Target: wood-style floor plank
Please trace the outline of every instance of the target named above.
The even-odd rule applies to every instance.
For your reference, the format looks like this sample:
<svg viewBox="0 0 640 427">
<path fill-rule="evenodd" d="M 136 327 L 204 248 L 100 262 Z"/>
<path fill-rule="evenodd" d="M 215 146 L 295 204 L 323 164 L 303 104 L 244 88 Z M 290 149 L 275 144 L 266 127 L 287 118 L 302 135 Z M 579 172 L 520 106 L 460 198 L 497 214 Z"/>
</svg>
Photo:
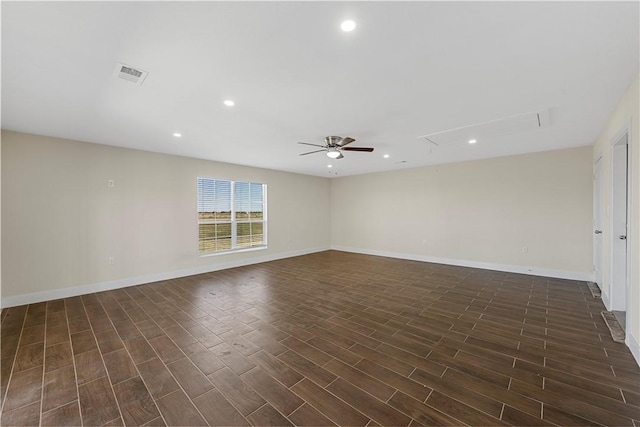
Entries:
<svg viewBox="0 0 640 427">
<path fill-rule="evenodd" d="M 594 298 L 583 282 L 329 251 L 293 258 L 103 292 L 4 309 L 1 314 L 0 422 L 4 425 L 135 425 L 158 426 L 209 425 L 243 426 L 292 425 L 408 426 L 431 425 L 548 425 L 567 426 L 608 425 L 640 427 L 640 369 L 627 347 L 612 340 L 601 316 L 602 302 Z"/>
</svg>

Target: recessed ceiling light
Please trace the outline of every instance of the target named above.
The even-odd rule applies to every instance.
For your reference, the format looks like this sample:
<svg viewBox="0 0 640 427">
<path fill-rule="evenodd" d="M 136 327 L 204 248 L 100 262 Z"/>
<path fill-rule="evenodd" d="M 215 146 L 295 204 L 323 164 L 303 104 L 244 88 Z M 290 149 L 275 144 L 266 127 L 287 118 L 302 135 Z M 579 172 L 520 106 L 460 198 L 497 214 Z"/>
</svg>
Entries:
<svg viewBox="0 0 640 427">
<path fill-rule="evenodd" d="M 346 20 L 341 23 L 341 27 L 342 31 L 346 32 L 350 32 L 354 30 L 356 26 L 356 24 L 354 21 L 350 20 Z"/>
<path fill-rule="evenodd" d="M 330 164 L 326 166 L 329 168 L 330 168 L 334 167 Z"/>
<path fill-rule="evenodd" d="M 470 144 L 474 144 L 478 141 L 475 139 L 471 139 L 467 142 Z"/>
<path fill-rule="evenodd" d="M 182 136 L 182 134 L 177 132 L 172 134 L 174 135 L 173 136 L 178 138 Z"/>
<path fill-rule="evenodd" d="M 235 102 L 232 100 L 227 100 L 223 101 L 224 105 L 228 106 L 230 107 L 235 105 Z"/>
<path fill-rule="evenodd" d="M 390 157 L 389 154 L 384 154 L 383 157 L 385 158 L 389 158 Z"/>
</svg>

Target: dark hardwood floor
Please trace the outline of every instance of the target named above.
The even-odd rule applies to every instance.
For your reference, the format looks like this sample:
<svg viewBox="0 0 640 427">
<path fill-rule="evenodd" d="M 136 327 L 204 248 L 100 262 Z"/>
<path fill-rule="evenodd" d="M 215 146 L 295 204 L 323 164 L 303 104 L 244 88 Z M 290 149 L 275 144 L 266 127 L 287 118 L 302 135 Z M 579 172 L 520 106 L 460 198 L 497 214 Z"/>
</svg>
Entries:
<svg viewBox="0 0 640 427">
<path fill-rule="evenodd" d="M 394 425 L 518 425 L 607 425 L 640 427 L 640 370 L 626 346 L 613 342 L 601 316 L 602 302 L 593 298 L 584 282 L 546 278 L 329 251 L 246 267 L 2 310 L 1 375 L 2 425 L 303 425 Z"/>
</svg>

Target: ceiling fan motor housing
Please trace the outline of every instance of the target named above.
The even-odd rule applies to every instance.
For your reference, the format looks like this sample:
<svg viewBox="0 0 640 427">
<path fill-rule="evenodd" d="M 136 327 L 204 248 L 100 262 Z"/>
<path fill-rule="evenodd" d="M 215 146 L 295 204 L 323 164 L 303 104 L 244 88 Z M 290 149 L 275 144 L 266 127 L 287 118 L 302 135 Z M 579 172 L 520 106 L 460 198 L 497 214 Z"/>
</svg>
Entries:
<svg viewBox="0 0 640 427">
<path fill-rule="evenodd" d="M 325 141 L 328 146 L 332 146 L 337 145 L 341 142 L 343 138 L 339 136 L 327 136 L 325 139 Z"/>
</svg>

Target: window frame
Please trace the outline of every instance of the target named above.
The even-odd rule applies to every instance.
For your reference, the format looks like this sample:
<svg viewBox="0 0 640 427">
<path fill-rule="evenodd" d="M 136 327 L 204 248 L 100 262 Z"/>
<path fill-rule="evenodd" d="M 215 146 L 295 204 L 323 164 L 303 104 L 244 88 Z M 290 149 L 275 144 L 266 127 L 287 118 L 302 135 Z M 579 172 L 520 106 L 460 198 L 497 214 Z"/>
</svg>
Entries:
<svg viewBox="0 0 640 427">
<path fill-rule="evenodd" d="M 267 184 L 260 182 L 233 180 L 198 176 L 196 180 L 196 207 L 198 243 L 198 256 L 205 257 L 233 253 L 268 249 L 267 230 Z M 200 199 L 199 184 L 201 180 L 226 182 L 230 184 L 230 220 L 221 221 L 213 219 L 200 220 Z M 262 188 L 262 219 L 258 220 L 251 219 L 250 214 L 248 219 L 238 220 L 236 217 L 236 183 L 247 183 L 251 189 L 251 184 L 259 184 Z M 199 246 L 203 239 L 200 238 L 200 224 L 230 224 L 231 232 L 231 248 L 227 249 L 208 251 L 202 251 Z M 237 228 L 238 224 L 249 224 L 250 229 L 253 223 L 262 223 L 262 244 L 253 246 L 246 246 L 238 247 L 238 241 Z M 217 237 L 209 240 L 217 240 Z M 251 232 L 248 236 L 252 236 Z"/>
</svg>

